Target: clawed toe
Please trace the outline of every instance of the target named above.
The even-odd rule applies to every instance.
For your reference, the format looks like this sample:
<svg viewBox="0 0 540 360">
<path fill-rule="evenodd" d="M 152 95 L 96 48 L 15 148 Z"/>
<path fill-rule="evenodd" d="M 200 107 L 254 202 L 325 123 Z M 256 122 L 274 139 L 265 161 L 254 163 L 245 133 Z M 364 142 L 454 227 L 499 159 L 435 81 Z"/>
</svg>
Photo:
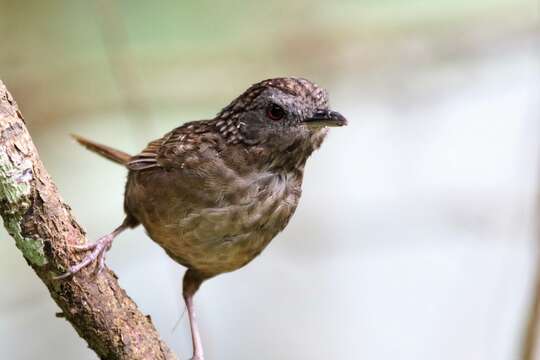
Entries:
<svg viewBox="0 0 540 360">
<path fill-rule="evenodd" d="M 95 243 L 89 243 L 73 245 L 70 245 L 71 248 L 77 251 L 85 251 L 92 250 L 96 247 L 98 243 L 97 242 Z"/>
<path fill-rule="evenodd" d="M 105 260 L 107 251 L 110 249 L 110 243 L 109 246 L 103 249 L 97 256 L 97 263 L 95 271 L 95 274 L 98 275 L 101 273 L 105 266 Z"/>
<path fill-rule="evenodd" d="M 58 276 L 54 277 L 55 280 L 64 279 L 75 274 L 85 267 L 92 263 L 92 262 L 97 261 L 96 272 L 94 273 L 98 274 L 102 271 L 105 265 L 105 257 L 106 253 L 110 248 L 112 243 L 113 237 L 112 235 L 108 235 L 101 238 L 96 242 L 87 244 L 79 245 L 73 245 L 72 247 L 77 251 L 82 251 L 91 250 L 91 253 L 86 256 L 82 261 L 68 268 L 66 272 Z"/>
<path fill-rule="evenodd" d="M 109 234 L 100 238 L 94 243 L 90 243 L 79 245 L 72 245 L 72 248 L 76 251 L 92 251 L 82 261 L 75 265 L 68 268 L 66 272 L 58 276 L 54 277 L 54 279 L 63 279 L 75 274 L 96 260 L 96 269 L 95 273 L 98 274 L 102 271 L 105 266 L 105 257 L 106 253 L 110 248 L 115 237 L 128 227 L 132 226 L 130 221 L 126 218 L 122 224 Z"/>
</svg>

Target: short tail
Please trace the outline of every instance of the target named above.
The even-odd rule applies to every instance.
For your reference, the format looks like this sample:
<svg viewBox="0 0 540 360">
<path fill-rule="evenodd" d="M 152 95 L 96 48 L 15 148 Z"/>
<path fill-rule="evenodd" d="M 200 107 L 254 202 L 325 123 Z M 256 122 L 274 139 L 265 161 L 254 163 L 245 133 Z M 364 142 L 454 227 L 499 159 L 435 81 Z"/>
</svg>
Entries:
<svg viewBox="0 0 540 360">
<path fill-rule="evenodd" d="M 122 165 L 126 166 L 130 159 L 131 159 L 131 155 L 121 151 L 112 148 L 105 145 L 99 144 L 84 138 L 77 135 L 72 134 L 72 136 L 78 143 L 82 145 L 89 150 L 102 156 L 112 161 Z"/>
</svg>

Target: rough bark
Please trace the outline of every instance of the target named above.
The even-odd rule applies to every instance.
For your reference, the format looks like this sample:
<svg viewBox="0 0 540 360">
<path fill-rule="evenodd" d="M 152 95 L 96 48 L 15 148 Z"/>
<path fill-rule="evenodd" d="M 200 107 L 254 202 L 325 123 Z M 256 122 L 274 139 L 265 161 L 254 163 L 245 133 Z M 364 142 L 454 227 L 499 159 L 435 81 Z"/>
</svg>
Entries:
<svg viewBox="0 0 540 360">
<path fill-rule="evenodd" d="M 39 157 L 18 107 L 0 80 L 0 212 L 6 228 L 27 261 L 48 289 L 53 299 L 62 310 L 62 314 L 74 327 L 77 332 L 102 359 L 177 359 L 161 340 L 149 317 L 142 314 L 118 283 L 115 274 L 107 268 L 96 277 L 91 269 L 84 269 L 76 275 L 65 280 L 53 280 L 54 276 L 63 273 L 69 265 L 81 260 L 81 256 L 70 248 L 69 244 L 81 244 L 86 242 L 85 233 L 70 213 L 70 208 L 63 201 Z"/>
</svg>

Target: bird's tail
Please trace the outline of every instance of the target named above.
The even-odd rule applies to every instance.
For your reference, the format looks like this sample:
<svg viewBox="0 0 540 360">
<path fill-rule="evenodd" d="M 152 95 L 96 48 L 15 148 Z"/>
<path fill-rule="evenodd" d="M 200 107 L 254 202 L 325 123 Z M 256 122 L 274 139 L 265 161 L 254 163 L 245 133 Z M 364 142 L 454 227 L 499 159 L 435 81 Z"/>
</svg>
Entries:
<svg viewBox="0 0 540 360">
<path fill-rule="evenodd" d="M 71 136 L 80 144 L 89 150 L 102 156 L 112 161 L 122 165 L 126 166 L 130 159 L 131 159 L 131 155 L 128 154 L 119 150 L 114 149 L 108 146 L 97 143 L 76 135 Z"/>
</svg>

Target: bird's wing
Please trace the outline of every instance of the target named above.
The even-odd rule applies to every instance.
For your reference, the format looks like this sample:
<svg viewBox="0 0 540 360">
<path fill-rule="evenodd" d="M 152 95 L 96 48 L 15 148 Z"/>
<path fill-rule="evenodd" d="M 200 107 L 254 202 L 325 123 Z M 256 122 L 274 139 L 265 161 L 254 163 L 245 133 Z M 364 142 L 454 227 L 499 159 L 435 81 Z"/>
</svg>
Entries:
<svg viewBox="0 0 540 360">
<path fill-rule="evenodd" d="M 157 158 L 158 153 L 161 146 L 167 139 L 171 134 L 170 132 L 163 137 L 159 139 L 153 141 L 149 143 L 143 151 L 136 155 L 131 158 L 127 164 L 127 167 L 131 170 L 143 170 L 158 167 L 159 165 Z"/>
<path fill-rule="evenodd" d="M 136 171 L 150 169 L 158 167 L 165 168 L 183 168 L 189 159 L 198 153 L 210 147 L 214 147 L 218 142 L 217 135 L 211 131 L 211 125 L 209 121 L 197 121 L 188 123 L 176 128 L 163 136 L 162 138 L 150 142 L 143 151 L 131 158 L 127 165 L 130 170 Z"/>
</svg>

